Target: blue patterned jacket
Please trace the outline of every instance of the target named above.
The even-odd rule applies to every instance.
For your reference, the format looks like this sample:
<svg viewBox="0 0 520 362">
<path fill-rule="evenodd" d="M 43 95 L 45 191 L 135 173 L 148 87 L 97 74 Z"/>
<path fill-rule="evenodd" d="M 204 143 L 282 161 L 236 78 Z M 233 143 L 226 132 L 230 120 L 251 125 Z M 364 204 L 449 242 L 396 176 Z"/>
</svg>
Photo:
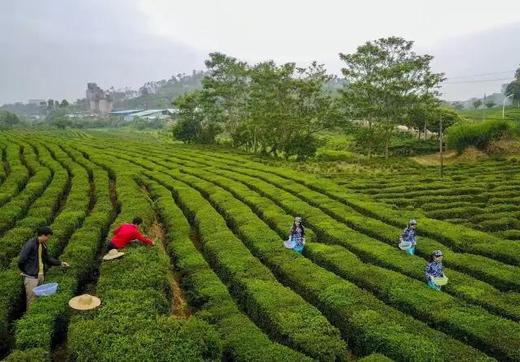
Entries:
<svg viewBox="0 0 520 362">
<path fill-rule="evenodd" d="M 433 261 L 429 263 L 428 263 L 425 269 L 425 274 L 427 281 L 430 281 L 432 277 L 441 277 L 445 274 L 443 272 L 444 266 L 443 268 L 442 262 L 437 262 Z"/>
<path fill-rule="evenodd" d="M 416 245 L 416 233 L 415 229 L 409 228 L 411 227 L 406 227 L 401 235 L 400 240 L 401 241 L 407 242 L 411 242 L 413 244 L 411 245 Z"/>
</svg>

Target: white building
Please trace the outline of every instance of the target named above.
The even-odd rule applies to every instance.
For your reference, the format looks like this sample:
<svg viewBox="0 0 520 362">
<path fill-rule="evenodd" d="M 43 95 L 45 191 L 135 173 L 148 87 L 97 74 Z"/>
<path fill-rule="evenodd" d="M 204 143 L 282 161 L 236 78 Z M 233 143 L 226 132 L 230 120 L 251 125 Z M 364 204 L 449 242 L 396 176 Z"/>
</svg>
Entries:
<svg viewBox="0 0 520 362">
<path fill-rule="evenodd" d="M 144 119 L 148 120 L 167 119 L 172 119 L 176 115 L 177 111 L 176 109 L 149 109 L 151 110 L 146 110 L 129 114 L 124 117 L 124 121 L 132 121 L 136 118 Z"/>
</svg>

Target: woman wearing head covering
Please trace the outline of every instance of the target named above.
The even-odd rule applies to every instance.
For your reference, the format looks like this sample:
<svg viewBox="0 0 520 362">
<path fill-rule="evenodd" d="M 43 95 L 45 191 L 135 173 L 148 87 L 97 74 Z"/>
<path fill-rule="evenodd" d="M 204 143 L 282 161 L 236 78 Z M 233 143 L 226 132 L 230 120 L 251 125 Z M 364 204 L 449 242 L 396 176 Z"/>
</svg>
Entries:
<svg viewBox="0 0 520 362">
<path fill-rule="evenodd" d="M 416 227 L 417 223 L 415 219 L 411 219 L 408 224 L 408 225 L 404 230 L 399 239 L 401 243 L 408 243 L 411 245 L 410 246 L 406 251 L 408 255 L 413 255 L 415 254 L 416 242 Z"/>
<path fill-rule="evenodd" d="M 443 254 L 441 250 L 436 250 L 432 252 L 430 257 L 429 262 L 426 267 L 425 272 L 426 279 L 429 287 L 436 290 L 441 291 L 441 286 L 437 284 L 436 279 L 439 278 L 445 278 L 444 272 L 444 268 L 442 264 Z"/>
<path fill-rule="evenodd" d="M 305 241 L 305 230 L 303 226 L 301 221 L 302 221 L 301 217 L 295 217 L 292 227 L 289 232 L 289 239 L 284 242 L 284 246 L 289 249 L 293 249 L 295 251 L 300 254 L 303 252 Z"/>
</svg>

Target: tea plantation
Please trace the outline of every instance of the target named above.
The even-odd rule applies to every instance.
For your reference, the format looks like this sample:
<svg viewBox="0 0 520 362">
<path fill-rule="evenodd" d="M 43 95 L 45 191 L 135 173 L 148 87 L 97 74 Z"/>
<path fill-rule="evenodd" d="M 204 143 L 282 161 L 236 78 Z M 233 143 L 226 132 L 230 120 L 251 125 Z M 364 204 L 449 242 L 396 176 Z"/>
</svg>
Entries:
<svg viewBox="0 0 520 362">
<path fill-rule="evenodd" d="M 229 151 L 171 144 L 101 132 L 20 132 L 1 133 L 0 202 L 0 357 L 10 361 L 72 360 L 77 361 L 390 361 L 520 361 L 520 164 L 515 161 L 485 161 L 477 165 L 448 166 L 446 179 L 441 182 L 433 169 L 419 168 L 381 177 L 356 175 L 335 180 L 321 178 L 286 167 L 271 166 Z M 39 298 L 25 311 L 23 282 L 16 264 L 23 243 L 42 225 L 50 225 L 55 233 L 49 242 L 49 253 L 71 264 L 69 269 L 50 268 L 45 281 L 60 283 L 57 295 Z M 155 247 L 138 246 L 126 248 L 124 258 L 101 263 L 101 246 L 115 228 L 136 216 L 144 218 L 144 232 L 159 239 Z M 423 271 L 432 250 L 443 250 L 445 271 L 450 281 L 440 292 L 427 288 Z M 295 216 L 302 216 L 308 239 L 302 256 L 282 246 Z M 397 248 L 398 238 L 410 217 L 418 220 L 417 254 L 411 257 Z M 69 298 L 87 292 L 101 298 L 101 307 L 87 312 L 73 311 L 68 305 Z"/>
</svg>

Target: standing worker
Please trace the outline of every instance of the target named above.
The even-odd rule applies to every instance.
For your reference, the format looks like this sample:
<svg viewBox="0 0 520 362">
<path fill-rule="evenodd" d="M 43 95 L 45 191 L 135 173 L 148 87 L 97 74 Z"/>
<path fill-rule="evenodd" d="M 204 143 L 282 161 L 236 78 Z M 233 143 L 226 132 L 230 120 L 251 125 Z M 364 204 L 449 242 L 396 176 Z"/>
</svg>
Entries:
<svg viewBox="0 0 520 362">
<path fill-rule="evenodd" d="M 431 255 L 428 263 L 425 269 L 425 276 L 429 287 L 437 291 L 441 291 L 441 286 L 447 284 L 447 278 L 444 274 L 444 268 L 442 264 L 443 254 L 441 250 L 434 250 Z"/>
<path fill-rule="evenodd" d="M 18 266 L 24 279 L 24 283 L 26 295 L 26 306 L 29 307 L 34 300 L 35 295 L 33 289 L 44 282 L 45 265 L 69 267 L 69 264 L 54 258 L 48 254 L 47 247 L 47 243 L 53 233 L 51 228 L 48 226 L 44 226 L 37 229 L 37 237 L 26 242 L 21 251 L 18 262 Z"/>
<path fill-rule="evenodd" d="M 143 221 L 140 217 L 135 217 L 132 222 L 132 224 L 124 224 L 119 227 L 113 232 L 114 236 L 111 241 L 107 241 L 105 248 L 105 254 L 112 249 L 120 249 L 124 248 L 127 244 L 134 240 L 138 240 L 145 244 L 150 245 L 155 245 L 155 241 L 150 239 L 143 235 L 139 231 L 139 227 Z"/>
<path fill-rule="evenodd" d="M 406 250 L 407 254 L 409 255 L 413 255 L 415 254 L 416 244 L 416 229 L 417 223 L 415 219 L 411 219 L 401 235 L 399 240 L 400 240 L 401 245 L 404 244 L 410 245 Z"/>
<path fill-rule="evenodd" d="M 301 217 L 295 217 L 293 224 L 289 232 L 289 239 L 286 241 L 284 241 L 284 246 L 289 249 L 292 249 L 298 253 L 302 254 L 304 248 L 305 242 L 305 229 L 302 224 L 302 220 Z"/>
</svg>

